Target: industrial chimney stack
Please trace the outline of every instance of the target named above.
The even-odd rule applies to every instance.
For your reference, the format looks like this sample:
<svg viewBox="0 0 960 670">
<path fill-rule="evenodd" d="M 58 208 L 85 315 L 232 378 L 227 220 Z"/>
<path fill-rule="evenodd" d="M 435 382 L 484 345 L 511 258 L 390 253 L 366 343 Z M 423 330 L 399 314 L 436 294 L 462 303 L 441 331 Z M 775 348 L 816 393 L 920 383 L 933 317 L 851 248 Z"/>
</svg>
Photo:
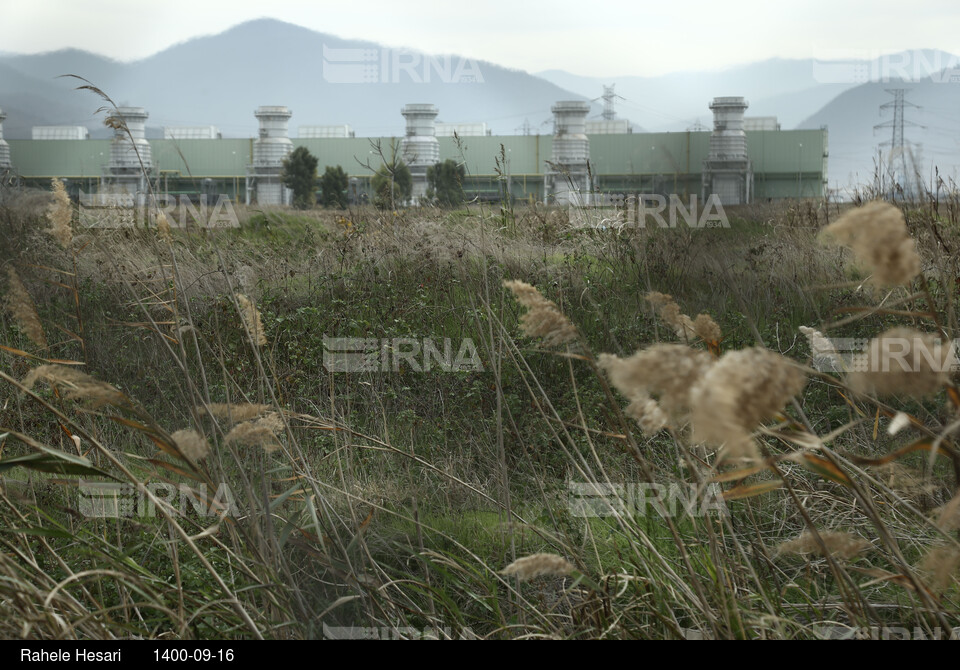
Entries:
<svg viewBox="0 0 960 670">
<path fill-rule="evenodd" d="M 5 171 L 11 169 L 12 165 L 11 162 L 9 145 L 3 140 L 3 121 L 6 117 L 5 113 L 0 108 L 0 171 Z"/>
<path fill-rule="evenodd" d="M 551 161 L 545 170 L 545 196 L 554 200 L 558 205 L 577 204 L 588 204 L 592 189 L 589 180 L 589 141 L 586 134 L 586 118 L 590 108 L 590 103 L 581 101 L 559 101 L 551 109 L 554 115 L 555 128 Z"/>
<path fill-rule="evenodd" d="M 292 191 L 283 185 L 281 177 L 284 159 L 293 151 L 293 145 L 288 132 L 288 123 L 293 113 L 285 106 L 261 106 L 254 113 L 259 122 L 259 138 L 253 142 L 253 164 L 248 167 L 247 182 L 247 204 L 250 204 L 251 194 L 255 189 L 257 203 L 263 205 L 290 205 L 292 201 Z"/>
<path fill-rule="evenodd" d="M 753 173 L 747 150 L 747 141 L 744 126 L 744 113 L 749 105 L 743 97 L 716 97 L 709 107 L 714 113 L 714 129 L 710 139 L 710 151 L 703 167 L 703 196 L 717 195 L 722 205 L 736 205 L 749 203 L 752 198 L 753 184 Z"/>
<path fill-rule="evenodd" d="M 143 107 L 118 107 L 113 115 L 115 135 L 111 143 L 110 159 L 105 176 L 109 192 L 135 196 L 140 203 L 148 190 L 148 180 L 153 168 L 151 147 L 145 136 L 145 122 L 149 115 Z"/>
<path fill-rule="evenodd" d="M 439 142 L 436 137 L 436 118 L 438 114 L 438 108 L 431 104 L 408 104 L 400 111 L 406 120 L 406 135 L 401 142 L 400 149 L 402 159 L 410 170 L 412 178 L 412 204 L 419 204 L 426 194 L 427 186 L 427 170 L 439 162 L 440 158 Z"/>
</svg>

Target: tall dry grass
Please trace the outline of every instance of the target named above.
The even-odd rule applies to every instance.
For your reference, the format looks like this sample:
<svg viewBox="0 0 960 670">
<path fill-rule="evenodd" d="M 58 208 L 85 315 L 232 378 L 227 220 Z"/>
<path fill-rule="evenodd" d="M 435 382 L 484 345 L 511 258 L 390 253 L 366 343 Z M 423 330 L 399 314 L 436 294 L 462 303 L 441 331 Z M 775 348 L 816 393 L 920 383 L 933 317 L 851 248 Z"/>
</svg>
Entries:
<svg viewBox="0 0 960 670">
<path fill-rule="evenodd" d="M 776 223 L 739 236 L 718 231 L 569 230 L 561 213 L 536 208 L 506 215 L 473 208 L 455 215 L 435 211 L 315 213 L 289 224 L 280 213 L 246 212 L 241 233 L 206 237 L 187 230 L 72 232 L 70 240 L 28 260 L 52 281 L 29 292 L 30 314 L 59 324 L 63 338 L 39 348 L 21 311 L 2 351 L 4 396 L 0 418 L 0 523 L 18 532 L 0 534 L 0 635 L 26 638 L 315 638 L 337 625 L 428 631 L 451 637 L 750 638 L 819 637 L 827 626 L 909 625 L 930 634 L 957 625 L 957 397 L 952 374 L 857 376 L 855 370 L 811 368 L 810 361 L 830 354 L 829 339 L 856 334 L 880 338 L 892 327 L 956 336 L 954 258 L 937 247 L 960 239 L 935 210 L 853 209 L 837 228 L 879 224 L 889 235 L 839 235 L 862 265 L 854 270 L 847 249 L 817 246 L 822 213 L 775 212 Z M 452 381 L 412 375 L 324 376 L 294 383 L 301 369 L 320 370 L 310 330 L 287 331 L 289 322 L 320 311 L 350 334 L 394 334 L 349 312 L 383 297 L 391 282 L 407 282 L 393 313 L 434 334 L 476 337 L 486 370 Z M 599 501 L 601 517 L 587 519 L 571 512 L 567 481 L 625 491 L 625 485 L 689 486 L 702 498 L 717 489 L 728 513 L 630 514 L 616 497 Z M 91 519 L 78 512 L 78 478 L 127 484 L 155 511 L 150 517 Z M 179 509 L 147 484 L 182 486 L 215 512 L 208 516 Z M 5 211 L 0 221 L 44 240 L 46 211 L 37 208 L 31 228 Z M 798 313 L 823 317 L 803 324 L 820 348 L 809 347 L 787 309 L 771 314 L 787 297 Z M 222 484 L 234 492 L 234 507 L 211 499 Z"/>
</svg>

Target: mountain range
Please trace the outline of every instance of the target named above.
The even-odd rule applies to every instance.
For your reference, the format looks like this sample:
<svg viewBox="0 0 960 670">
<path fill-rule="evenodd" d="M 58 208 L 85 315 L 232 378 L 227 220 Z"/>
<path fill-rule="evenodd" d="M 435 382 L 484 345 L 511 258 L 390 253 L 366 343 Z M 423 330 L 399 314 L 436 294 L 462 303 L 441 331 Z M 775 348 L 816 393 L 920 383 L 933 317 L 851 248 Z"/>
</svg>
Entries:
<svg viewBox="0 0 960 670">
<path fill-rule="evenodd" d="M 350 124 L 358 136 L 403 135 L 405 125 L 399 109 L 409 102 L 431 102 L 440 108 L 439 122 L 485 122 L 494 134 L 551 132 L 550 105 L 559 100 L 591 100 L 591 118 L 600 118 L 604 85 L 615 85 L 617 116 L 629 119 L 636 130 L 676 131 L 713 126 L 709 103 L 716 96 L 741 95 L 749 100 L 748 116 L 776 116 L 783 129 L 828 127 L 829 133 L 829 180 L 831 186 L 871 180 L 879 146 L 892 137 L 892 127 L 873 127 L 892 120 L 892 109 L 880 110 L 893 96 L 888 90 L 905 87 L 908 104 L 905 108 L 905 138 L 923 145 L 912 153 L 926 175 L 935 164 L 947 177 L 958 177 L 960 160 L 960 59 L 942 51 L 920 51 L 857 61 L 833 61 L 772 59 L 718 71 L 683 72 L 654 77 L 583 77 L 555 69 L 532 74 L 488 62 L 396 50 L 371 42 L 348 40 L 272 19 L 262 19 L 241 24 L 220 34 L 194 38 L 139 61 L 121 62 L 83 51 L 67 50 L 35 55 L 0 54 L 0 106 L 6 113 L 5 138 L 28 138 L 33 125 L 85 125 L 95 138 L 111 135 L 96 112 L 104 103 L 93 92 L 75 90 L 82 82 L 61 75 L 80 75 L 111 96 L 118 105 L 142 106 L 149 112 L 148 137 L 159 137 L 166 125 L 216 125 L 226 137 L 254 137 L 258 131 L 253 112 L 260 105 L 286 105 L 292 109 L 291 135 L 297 137 L 297 126 Z M 897 81 L 900 75 L 909 75 L 910 82 Z"/>
<path fill-rule="evenodd" d="M 295 137 L 297 126 L 350 124 L 358 135 L 382 136 L 404 134 L 403 104 L 427 101 L 440 107 L 440 121 L 464 122 L 487 121 L 495 133 L 511 133 L 528 118 L 538 122 L 550 117 L 549 105 L 558 100 L 583 98 L 542 79 L 486 62 L 473 62 L 453 57 L 429 57 L 411 51 L 394 51 L 370 42 L 343 39 L 279 21 L 264 19 L 244 23 L 217 35 L 192 39 L 145 59 L 125 64 L 82 51 L 68 50 L 37 55 L 0 57 L 0 107 L 9 112 L 4 134 L 11 138 L 28 138 L 33 125 L 53 124 L 84 125 L 99 132 L 101 119 L 93 113 L 104 103 L 89 91 L 73 91 L 80 81 L 59 76 L 70 73 L 84 77 L 109 95 L 119 105 L 138 105 L 149 111 L 148 128 L 172 125 L 217 125 L 226 137 L 252 137 L 258 132 L 253 110 L 262 105 L 285 105 L 292 109 L 291 130 Z"/>
</svg>

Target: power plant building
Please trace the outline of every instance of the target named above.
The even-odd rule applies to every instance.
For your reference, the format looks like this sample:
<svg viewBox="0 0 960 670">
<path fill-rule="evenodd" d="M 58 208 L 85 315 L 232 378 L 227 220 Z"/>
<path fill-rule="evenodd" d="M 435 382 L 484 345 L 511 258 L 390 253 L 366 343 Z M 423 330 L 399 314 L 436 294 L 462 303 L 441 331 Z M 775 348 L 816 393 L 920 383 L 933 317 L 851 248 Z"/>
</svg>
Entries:
<svg viewBox="0 0 960 670">
<path fill-rule="evenodd" d="M 766 119 L 758 127 L 743 118 L 746 102 L 741 98 L 718 98 L 713 101 L 714 131 L 591 133 L 586 118 L 587 102 L 559 102 L 553 108 L 557 129 L 554 135 L 464 135 L 464 142 L 436 132 L 437 108 L 430 104 L 406 105 L 402 112 L 407 122 L 406 137 L 288 137 L 288 124 L 292 114 L 287 107 L 269 106 L 255 110 L 261 128 L 258 138 L 190 139 L 144 139 L 147 111 L 136 107 L 118 109 L 134 138 L 118 130 L 113 140 L 65 139 L 3 141 L 0 124 L 0 170 L 12 164 L 22 184 L 46 188 L 53 177 L 68 179 L 70 194 L 106 192 L 116 184 L 143 192 L 146 188 L 140 164 L 163 193 L 183 194 L 203 192 L 227 195 L 236 202 L 282 205 L 291 203 L 291 194 L 280 181 L 283 160 L 295 147 L 303 146 L 319 159 L 318 172 L 340 165 L 347 172 L 358 195 L 371 195 L 370 180 L 379 157 L 372 161 L 371 141 L 385 147 L 397 146 L 414 173 L 417 199 L 426 192 L 426 168 L 448 158 L 464 164 L 467 197 L 496 201 L 508 194 L 512 199 L 557 202 L 578 198 L 581 203 L 592 193 L 720 196 L 723 204 L 785 198 L 821 198 L 826 192 L 828 137 L 826 129 L 778 130 Z"/>
</svg>

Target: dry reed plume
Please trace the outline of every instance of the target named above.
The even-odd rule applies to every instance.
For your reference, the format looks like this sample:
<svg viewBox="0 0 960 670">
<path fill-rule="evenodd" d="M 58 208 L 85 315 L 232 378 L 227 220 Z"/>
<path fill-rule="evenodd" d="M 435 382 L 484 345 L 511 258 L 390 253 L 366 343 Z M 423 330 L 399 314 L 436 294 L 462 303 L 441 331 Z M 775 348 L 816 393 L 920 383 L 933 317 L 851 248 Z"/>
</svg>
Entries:
<svg viewBox="0 0 960 670">
<path fill-rule="evenodd" d="M 899 395 L 918 398 L 934 394 L 950 382 L 950 369 L 957 360 L 950 342 L 943 343 L 937 335 L 903 327 L 897 327 L 884 332 L 869 343 L 866 351 L 853 357 L 847 377 L 847 384 L 854 390 L 860 393 L 887 396 Z"/>
<path fill-rule="evenodd" d="M 35 304 L 12 265 L 8 269 L 8 289 L 4 302 L 16 323 L 24 333 L 38 348 L 45 349 L 48 345 L 47 340 Z"/>
<path fill-rule="evenodd" d="M 830 555 L 845 559 L 850 559 L 872 547 L 871 543 L 860 537 L 849 533 L 838 531 L 818 531 L 823 544 Z M 776 553 L 780 555 L 788 554 L 811 555 L 824 555 L 824 549 L 810 531 L 804 531 L 799 537 L 781 544 L 777 548 Z"/>
<path fill-rule="evenodd" d="M 719 326 L 710 315 L 701 312 L 694 320 L 694 331 L 701 339 L 710 344 L 718 344 L 722 338 L 722 332 Z"/>
<path fill-rule="evenodd" d="M 541 338 L 544 345 L 549 347 L 562 345 L 575 341 L 578 337 L 577 329 L 559 309 L 555 303 L 545 298 L 534 286 L 518 280 L 503 282 L 503 286 L 511 291 L 517 301 L 527 309 L 520 321 L 522 331 L 529 337 Z"/>
<path fill-rule="evenodd" d="M 890 462 L 875 468 L 875 476 L 887 486 L 898 493 L 902 498 L 917 501 L 923 496 L 932 495 L 937 488 L 931 481 L 924 478 L 922 474 L 907 466 L 894 462 Z"/>
<path fill-rule="evenodd" d="M 625 359 L 609 354 L 601 354 L 598 359 L 599 366 L 605 370 L 613 386 L 632 402 L 627 409 L 627 414 L 639 422 L 645 433 L 649 435 L 669 424 L 678 429 L 685 425 L 690 409 L 690 391 L 714 362 L 710 354 L 679 344 L 658 344 L 639 351 Z M 656 396 L 657 402 L 650 397 Z"/>
<path fill-rule="evenodd" d="M 165 242 L 169 243 L 173 241 L 172 230 L 170 225 L 164 213 L 162 212 L 158 212 L 157 217 L 158 234 L 160 239 Z"/>
<path fill-rule="evenodd" d="M 917 567 L 925 574 L 934 591 L 940 593 L 946 590 L 953 580 L 953 576 L 960 568 L 960 551 L 955 546 L 946 545 L 935 547 L 929 551 Z"/>
<path fill-rule="evenodd" d="M 670 425 L 669 417 L 655 399 L 643 394 L 636 394 L 625 410 L 626 415 L 636 420 L 645 435 L 651 436 Z"/>
<path fill-rule="evenodd" d="M 689 342 L 695 341 L 696 337 L 694 322 L 688 315 L 681 313 L 678 305 L 673 302 L 669 302 L 661 307 L 659 313 L 661 317 L 673 330 L 676 336 L 682 340 Z"/>
<path fill-rule="evenodd" d="M 84 401 L 93 408 L 97 408 L 107 405 L 121 406 L 127 404 L 127 397 L 113 386 L 94 378 L 87 374 L 75 369 L 56 365 L 42 365 L 32 370 L 23 380 L 23 385 L 31 389 L 38 381 L 42 381 L 65 392 L 64 398 L 68 400 Z"/>
<path fill-rule="evenodd" d="M 937 521 L 937 526 L 946 532 L 956 530 L 960 530 L 960 494 L 957 494 L 954 498 L 940 508 Z"/>
<path fill-rule="evenodd" d="M 688 315 L 681 313 L 679 305 L 673 300 L 672 296 L 658 292 L 650 292 L 644 297 L 658 312 L 660 316 L 673 330 L 676 336 L 686 342 L 693 342 L 698 338 L 711 345 L 718 345 L 723 336 L 720 328 L 708 314 L 699 314 L 695 319 L 691 319 Z"/>
<path fill-rule="evenodd" d="M 207 457 L 210 452 L 210 447 L 207 440 L 194 430 L 187 429 L 177 431 L 171 436 L 180 452 L 192 462 L 197 462 Z"/>
<path fill-rule="evenodd" d="M 803 389 L 806 379 L 802 371 L 787 359 L 764 348 L 755 347 L 726 353 L 706 373 L 691 390 L 693 436 L 695 440 L 714 446 L 723 447 L 722 459 L 759 458 L 759 452 L 750 434 L 764 421 L 774 418 L 792 398 Z"/>
<path fill-rule="evenodd" d="M 225 437 L 225 444 L 236 444 L 244 446 L 259 446 L 268 452 L 273 452 L 281 447 L 277 438 L 284 430 L 284 424 L 278 413 L 272 413 L 259 419 L 238 424 Z"/>
<path fill-rule="evenodd" d="M 893 286 L 909 284 L 921 271 L 921 260 L 917 252 L 915 242 L 909 235 L 903 214 L 898 208 L 884 202 L 875 201 L 850 211 L 824 229 L 823 233 L 828 237 L 852 249 L 858 261 L 873 273 L 872 283 L 878 286 Z"/>
<path fill-rule="evenodd" d="M 559 555 L 544 553 L 539 553 L 518 559 L 506 567 L 500 574 L 511 576 L 515 576 L 522 581 L 527 581 L 542 576 L 555 576 L 560 577 L 568 575 L 575 570 L 575 566 Z"/>
<path fill-rule="evenodd" d="M 212 403 L 206 409 L 202 406 L 199 406 L 195 409 L 200 412 L 208 411 L 215 418 L 219 420 L 234 424 L 245 422 L 255 418 L 267 412 L 273 408 L 269 405 L 244 403 L 238 404 Z"/>
<path fill-rule="evenodd" d="M 52 179 L 52 190 L 54 198 L 54 202 L 47 213 L 47 217 L 51 224 L 48 231 L 58 242 L 64 248 L 70 247 L 73 236 L 71 225 L 73 213 L 71 203 L 62 181 L 58 179 Z"/>
<path fill-rule="evenodd" d="M 255 344 L 259 347 L 266 346 L 268 342 L 264 333 L 264 329 L 261 315 L 252 300 L 243 294 L 237 294 L 236 297 L 240 307 L 240 312 L 244 327 Z"/>
</svg>

